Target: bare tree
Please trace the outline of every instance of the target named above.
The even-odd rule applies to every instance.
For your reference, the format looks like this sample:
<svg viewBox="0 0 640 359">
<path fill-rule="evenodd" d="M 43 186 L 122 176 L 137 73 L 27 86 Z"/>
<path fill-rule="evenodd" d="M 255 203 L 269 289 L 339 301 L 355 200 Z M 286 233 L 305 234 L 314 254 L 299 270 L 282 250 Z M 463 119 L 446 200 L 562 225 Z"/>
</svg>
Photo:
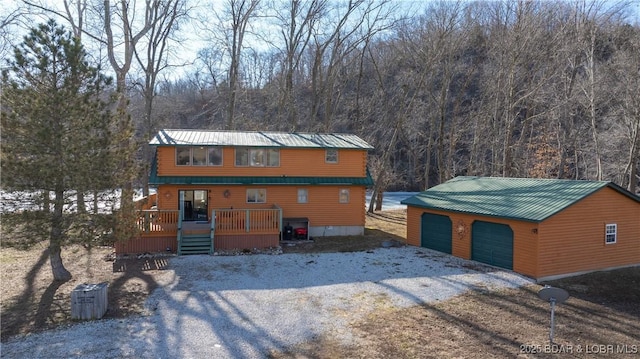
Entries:
<svg viewBox="0 0 640 359">
<path fill-rule="evenodd" d="M 244 40 L 248 25 L 250 24 L 251 19 L 255 17 L 260 1 L 258 0 L 229 0 L 229 10 L 231 17 L 231 37 L 230 49 L 231 61 L 229 69 L 229 99 L 228 110 L 227 129 L 234 129 L 234 120 L 235 114 L 237 93 L 239 84 L 241 58 L 244 44 Z"/>
<path fill-rule="evenodd" d="M 310 123 L 319 122 L 321 130 L 328 131 L 333 127 L 334 113 L 342 98 L 340 89 L 344 87 L 341 79 L 345 82 L 347 72 L 359 58 L 353 54 L 364 51 L 364 45 L 377 34 L 393 26 L 391 14 L 396 7 L 388 6 L 390 1 L 377 1 L 357 0 L 350 1 L 343 6 L 338 6 L 329 12 L 325 26 L 315 29 L 313 36 L 311 75 L 311 101 L 309 119 Z M 336 17 L 332 14 L 341 14 Z"/>
<path fill-rule="evenodd" d="M 260 17 L 261 0 L 226 0 L 222 2 L 212 2 L 207 6 L 212 9 L 212 15 L 204 15 L 200 20 L 204 34 L 203 39 L 208 42 L 207 48 L 200 51 L 201 60 L 206 66 L 216 85 L 225 84 L 223 93 L 226 97 L 226 113 L 225 127 L 232 130 L 237 126 L 236 122 L 239 92 L 242 86 L 242 71 L 243 53 L 246 47 L 247 36 L 251 35 L 253 23 Z M 223 79 L 217 74 L 224 68 L 226 73 Z"/>
<path fill-rule="evenodd" d="M 491 29 L 490 37 L 491 45 L 488 49 L 489 62 L 485 71 L 483 104 L 486 108 L 485 116 L 490 132 L 481 135 L 491 140 L 491 174 L 499 174 L 506 177 L 517 175 L 522 172 L 521 163 L 525 130 L 535 119 L 543 115 L 545 110 L 545 106 L 538 106 L 538 97 L 543 89 L 555 77 L 555 72 L 546 65 L 546 59 L 554 56 L 554 47 L 557 41 L 545 25 L 552 13 L 542 10 L 543 3 L 505 1 L 491 4 L 487 27 Z"/>
<path fill-rule="evenodd" d="M 156 130 L 153 118 L 153 105 L 156 93 L 158 75 L 169 66 L 168 59 L 168 47 L 172 36 L 178 28 L 180 21 L 186 17 L 187 13 L 186 5 L 184 0 L 168 0 L 151 9 L 151 26 L 147 34 L 140 40 L 142 46 L 134 47 L 133 51 L 140 68 L 144 74 L 144 81 L 138 84 L 141 90 L 144 100 L 144 109 L 142 131 L 145 135 L 140 144 L 143 155 L 141 179 L 143 184 L 143 196 L 147 197 L 149 193 L 148 182 L 148 172 L 152 154 L 147 142 L 152 137 Z"/>
<path fill-rule="evenodd" d="M 328 4 L 328 0 L 290 0 L 283 9 L 275 12 L 276 25 L 280 27 L 280 33 L 283 41 L 282 60 L 283 85 L 281 87 L 282 94 L 279 107 L 281 112 L 283 112 L 287 125 L 290 129 L 297 130 L 299 126 L 298 112 L 295 100 L 294 85 L 294 74 L 299 70 L 303 54 L 307 50 L 313 31 L 326 11 Z"/>
<path fill-rule="evenodd" d="M 26 16 L 26 10 L 19 7 L 14 7 L 6 6 L 0 10 L 0 58 L 4 59 L 8 59 L 14 44 L 18 41 L 15 29 L 19 27 L 21 20 Z"/>
<path fill-rule="evenodd" d="M 637 92 L 640 88 L 640 57 L 637 56 L 640 51 L 640 29 L 625 25 L 617 36 L 618 48 L 613 61 L 613 72 L 612 77 L 616 78 L 615 96 L 620 105 L 616 116 L 618 131 L 622 135 L 620 139 L 624 143 L 622 148 L 627 148 L 624 152 L 620 153 L 620 157 L 626 156 L 626 161 L 621 162 L 623 169 L 619 171 L 620 175 L 619 183 L 633 193 L 637 193 L 640 186 L 640 99 Z"/>
</svg>

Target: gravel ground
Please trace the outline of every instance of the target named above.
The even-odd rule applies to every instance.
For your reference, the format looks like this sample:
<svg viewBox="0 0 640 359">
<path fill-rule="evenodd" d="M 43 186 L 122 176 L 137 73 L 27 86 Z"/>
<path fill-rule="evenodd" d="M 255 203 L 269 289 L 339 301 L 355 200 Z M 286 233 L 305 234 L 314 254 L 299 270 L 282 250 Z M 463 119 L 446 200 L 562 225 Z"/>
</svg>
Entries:
<svg viewBox="0 0 640 359">
<path fill-rule="evenodd" d="M 271 350 L 280 350 L 325 334 L 339 338 L 346 344 L 358 340 L 351 335 L 349 324 L 381 306 L 403 307 L 446 299 L 471 289 L 486 290 L 524 285 L 532 282 L 514 273 L 444 255 L 421 247 L 379 248 L 369 252 L 230 256 L 185 256 L 172 258 L 168 269 L 162 276 L 160 286 L 147 300 L 148 315 L 122 320 L 104 320 L 84 323 L 52 331 L 13 338 L 0 346 L 2 358 L 67 358 L 71 357 L 94 358 L 264 358 Z"/>
</svg>

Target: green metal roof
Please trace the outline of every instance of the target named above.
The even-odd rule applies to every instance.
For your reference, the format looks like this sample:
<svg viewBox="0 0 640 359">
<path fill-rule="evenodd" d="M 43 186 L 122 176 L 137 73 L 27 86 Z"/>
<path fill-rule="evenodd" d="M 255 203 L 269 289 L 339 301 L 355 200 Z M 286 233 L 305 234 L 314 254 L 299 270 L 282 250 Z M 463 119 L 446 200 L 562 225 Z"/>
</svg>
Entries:
<svg viewBox="0 0 640 359">
<path fill-rule="evenodd" d="M 149 184 L 153 185 L 166 184 L 183 184 L 206 185 L 219 184 L 230 185 L 234 184 L 243 185 L 352 185 L 371 186 L 374 182 L 368 170 L 365 177 L 302 177 L 280 176 L 263 176 L 259 177 L 245 176 L 157 176 L 157 162 L 154 157 L 150 171 Z"/>
<path fill-rule="evenodd" d="M 401 201 L 402 204 L 426 208 L 522 220 L 536 222 L 540 222 L 570 206 L 604 187 L 609 187 L 636 201 L 640 202 L 640 198 L 610 182 L 602 181 L 566 180 L 542 179 L 512 178 L 481 177 L 461 176 L 429 189 L 416 195 Z"/>
<path fill-rule="evenodd" d="M 288 147 L 299 148 L 324 148 L 347 149 L 361 149 L 368 150 L 374 148 L 356 135 L 333 133 L 328 134 L 308 133 L 295 133 L 260 131 L 224 131 L 202 130 L 178 130 L 166 129 L 160 131 L 149 143 L 150 145 L 161 146 L 197 145 L 208 146 L 228 146 L 273 147 L 284 148 Z"/>
</svg>

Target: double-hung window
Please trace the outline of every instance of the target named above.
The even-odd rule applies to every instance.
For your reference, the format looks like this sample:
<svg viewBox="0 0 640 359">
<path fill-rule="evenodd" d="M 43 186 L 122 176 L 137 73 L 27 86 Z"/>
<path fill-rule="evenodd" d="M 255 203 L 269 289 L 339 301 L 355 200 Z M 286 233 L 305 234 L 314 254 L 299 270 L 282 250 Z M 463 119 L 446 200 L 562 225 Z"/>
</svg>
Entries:
<svg viewBox="0 0 640 359">
<path fill-rule="evenodd" d="M 338 163 L 338 150 L 336 149 L 326 149 L 325 152 L 325 162 L 328 163 Z"/>
<path fill-rule="evenodd" d="M 339 203 L 349 203 L 350 192 L 349 189 L 340 189 L 339 192 Z"/>
<path fill-rule="evenodd" d="M 298 189 L 297 192 L 297 202 L 300 203 L 308 203 L 308 190 L 306 189 Z"/>
<path fill-rule="evenodd" d="M 606 224 L 605 229 L 605 244 L 611 244 L 616 243 L 617 239 L 617 224 Z"/>
</svg>

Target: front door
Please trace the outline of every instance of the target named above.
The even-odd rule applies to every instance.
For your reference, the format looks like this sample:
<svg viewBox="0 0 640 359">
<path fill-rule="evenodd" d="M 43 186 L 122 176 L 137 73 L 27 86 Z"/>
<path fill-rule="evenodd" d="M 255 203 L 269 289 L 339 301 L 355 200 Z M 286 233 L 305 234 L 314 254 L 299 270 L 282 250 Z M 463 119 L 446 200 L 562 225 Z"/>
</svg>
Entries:
<svg viewBox="0 0 640 359">
<path fill-rule="evenodd" d="M 180 202 L 180 208 L 183 214 L 182 221 L 208 221 L 208 191 L 204 190 L 181 190 L 179 194 Z"/>
</svg>

